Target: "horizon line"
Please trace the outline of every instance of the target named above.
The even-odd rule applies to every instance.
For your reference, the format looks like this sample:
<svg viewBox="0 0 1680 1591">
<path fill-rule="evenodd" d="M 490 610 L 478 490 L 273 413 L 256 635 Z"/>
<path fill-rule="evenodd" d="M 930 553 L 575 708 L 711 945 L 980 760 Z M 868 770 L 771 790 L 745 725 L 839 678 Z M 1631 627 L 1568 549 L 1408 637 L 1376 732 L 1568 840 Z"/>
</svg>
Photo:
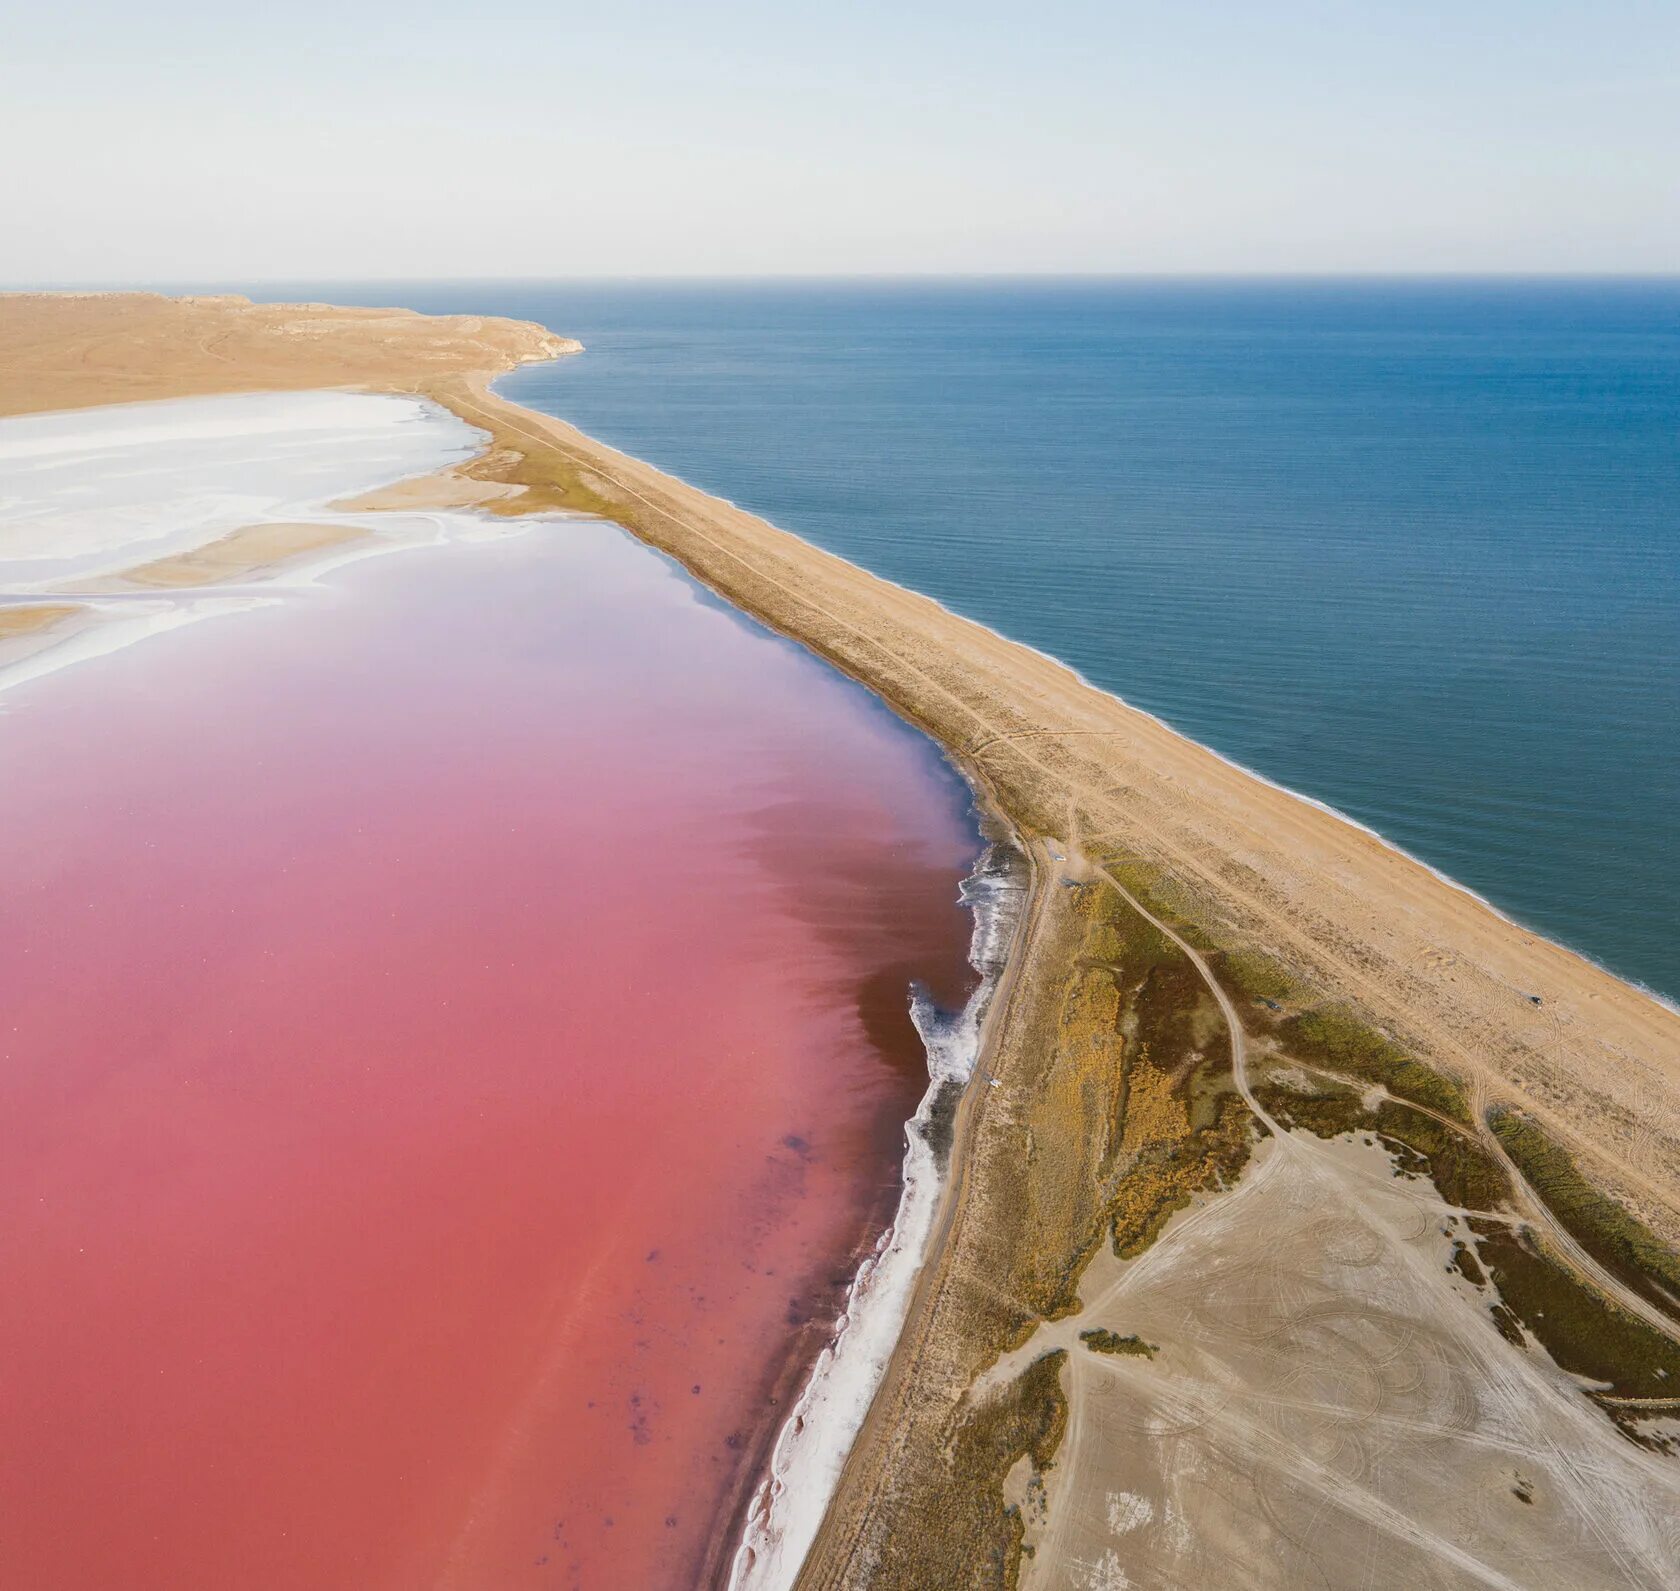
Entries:
<svg viewBox="0 0 1680 1591">
<path fill-rule="evenodd" d="M 570 283 L 658 284 L 969 283 L 1478 283 L 1527 282 L 1680 284 L 1680 269 L 1669 271 L 1440 270 L 1436 271 L 1346 270 L 1255 271 L 1225 270 L 1145 271 L 1067 271 L 741 272 L 679 272 L 435 274 L 345 274 L 219 275 L 198 277 L 60 278 L 7 283 L 0 291 L 14 293 L 159 291 L 233 283 L 261 286 L 308 283 L 425 284 L 490 283 L 529 284 Z"/>
</svg>

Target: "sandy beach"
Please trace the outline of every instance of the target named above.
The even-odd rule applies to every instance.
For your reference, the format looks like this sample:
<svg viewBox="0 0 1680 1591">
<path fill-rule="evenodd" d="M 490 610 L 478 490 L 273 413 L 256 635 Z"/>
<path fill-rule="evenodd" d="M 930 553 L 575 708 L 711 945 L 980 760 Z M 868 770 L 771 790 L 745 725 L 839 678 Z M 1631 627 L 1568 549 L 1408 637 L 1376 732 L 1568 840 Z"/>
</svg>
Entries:
<svg viewBox="0 0 1680 1591">
<path fill-rule="evenodd" d="M 904 1332 L 799 1581 L 810 1586 L 917 1584 L 917 1563 L 904 1538 L 943 1508 L 953 1531 L 974 1517 L 977 1556 L 959 1583 L 1007 1583 L 1059 1492 L 1044 1487 L 1058 1444 L 1085 1455 L 1079 1413 L 1113 1391 L 1106 1380 L 1073 1393 L 1041 1385 L 1078 1346 L 1034 1333 L 1087 1301 L 1077 1286 L 1106 1234 L 1127 1261 L 1240 1196 L 1262 1210 L 1254 1227 L 1231 1217 L 1227 1247 L 1260 1243 L 1284 1164 L 1338 1197 L 1358 1198 L 1360 1165 L 1290 1159 L 1296 1139 L 1266 1091 L 1304 1056 L 1342 1079 L 1379 1057 L 1391 1101 L 1409 1063 L 1447 1090 L 1437 1115 L 1511 1183 L 1494 1205 L 1448 1199 L 1453 1220 L 1490 1210 L 1538 1230 L 1553 1261 L 1656 1332 L 1673 1334 L 1680 1304 L 1613 1273 L 1518 1168 L 1494 1124 L 1508 1115 L 1533 1124 L 1662 1241 L 1680 1244 L 1680 1011 L 1523 927 L 1343 817 L 1252 775 L 1039 654 L 489 389 L 498 372 L 577 349 L 541 327 L 499 321 L 131 295 L 0 298 L 0 414 L 194 394 L 335 387 L 425 395 L 491 438 L 484 455 L 441 478 L 438 497 L 506 514 L 563 507 L 603 514 L 678 561 L 713 590 L 860 681 L 947 749 L 1033 866 L 1024 923 L 985 1028 L 977 1077 L 956 1113 L 948 1179 Z M 1126 1018 L 1150 1022 L 1149 990 L 1169 989 L 1176 1015 L 1154 1046 L 1184 1057 L 1175 1078 L 1204 1073 L 1211 1113 L 1162 1104 L 1160 1131 L 1200 1170 L 1172 1173 L 1134 1253 L 1122 1241 L 1127 1176 L 1150 1161 L 1139 1073 L 1116 1072 Z M 231 547 L 153 564 L 150 584 L 183 585 L 301 549 L 272 525 Z M 1029 1346 L 1002 1426 L 992 1424 L 965 1478 L 940 1472 L 985 1410 L 999 1353 Z M 1580 1445 L 1592 1441 L 1545 1377 L 1523 1392 L 1532 1420 Z M 1088 984 L 1091 967 L 1131 966 L 1147 942 L 1153 983 L 1115 992 Z M 1247 1172 L 1249 1118 L 1282 1145 Z M 1094 1130 L 1106 1087 L 1119 1090 L 1124 1128 Z M 1163 1257 L 1153 1320 L 1170 1318 L 1174 1273 Z M 1362 1512 L 1360 1528 L 1395 1533 L 1394 1504 Z M 1637 1469 L 1657 1498 L 1673 1496 L 1666 1470 Z M 1307 1215 L 1299 1215 L 1301 1265 L 1317 1250 Z M 1560 1532 L 1586 1507 L 1582 1494 L 1555 1515 Z M 392 506 L 421 507 L 424 486 L 405 486 Z M 1090 1548 L 1055 1526 L 1062 1558 Z M 1048 1552 L 1030 1583 L 1074 1584 L 1050 1574 Z M 1372 1216 L 1381 1241 L 1391 1242 L 1396 1218 Z M 1604 1418 L 1601 1437 L 1616 1451 L 1625 1438 Z"/>
</svg>

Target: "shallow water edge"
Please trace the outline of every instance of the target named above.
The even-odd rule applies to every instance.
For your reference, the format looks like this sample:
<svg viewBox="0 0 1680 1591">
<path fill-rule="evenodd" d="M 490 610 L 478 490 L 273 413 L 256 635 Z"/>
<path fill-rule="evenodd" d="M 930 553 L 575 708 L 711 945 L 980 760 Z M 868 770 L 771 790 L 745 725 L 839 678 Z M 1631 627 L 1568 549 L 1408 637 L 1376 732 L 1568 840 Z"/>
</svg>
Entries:
<svg viewBox="0 0 1680 1591">
<path fill-rule="evenodd" d="M 901 1194 L 895 1216 L 855 1275 L 840 1316 L 771 1452 L 768 1470 L 751 1502 L 729 1577 L 730 1591 L 785 1591 L 793 1586 L 826 1512 L 849 1453 L 900 1337 L 914 1289 L 929 1255 L 929 1244 L 949 1170 L 952 1116 L 965 1089 L 992 1081 L 981 1073 L 985 1019 L 1016 942 L 1027 886 L 1027 858 L 988 813 L 983 824 L 989 844 L 960 891 L 975 920 L 969 958 L 980 980 L 959 1013 L 942 1014 L 920 988 L 911 990 L 911 1012 L 926 1047 L 930 1081 L 914 1116 L 906 1123 Z"/>
</svg>

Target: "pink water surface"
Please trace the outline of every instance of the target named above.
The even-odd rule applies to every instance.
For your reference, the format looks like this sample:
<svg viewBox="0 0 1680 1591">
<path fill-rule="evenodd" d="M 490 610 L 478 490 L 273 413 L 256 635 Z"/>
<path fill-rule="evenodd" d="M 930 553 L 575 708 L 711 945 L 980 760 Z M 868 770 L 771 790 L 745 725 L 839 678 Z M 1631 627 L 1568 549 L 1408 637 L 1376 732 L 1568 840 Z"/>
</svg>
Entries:
<svg viewBox="0 0 1680 1591">
<path fill-rule="evenodd" d="M 740 1503 L 856 1263 L 895 1201 L 902 1128 L 926 1081 L 904 1004 L 912 977 L 952 1004 L 965 992 L 968 921 L 956 893 L 978 845 L 959 786 L 928 745 L 845 680 L 733 614 L 610 527 L 569 523 L 508 540 L 359 563 L 272 609 L 205 622 L 15 690 L 0 703 L 0 1581 L 38 1591 L 690 1586 L 727 1556 Z"/>
</svg>

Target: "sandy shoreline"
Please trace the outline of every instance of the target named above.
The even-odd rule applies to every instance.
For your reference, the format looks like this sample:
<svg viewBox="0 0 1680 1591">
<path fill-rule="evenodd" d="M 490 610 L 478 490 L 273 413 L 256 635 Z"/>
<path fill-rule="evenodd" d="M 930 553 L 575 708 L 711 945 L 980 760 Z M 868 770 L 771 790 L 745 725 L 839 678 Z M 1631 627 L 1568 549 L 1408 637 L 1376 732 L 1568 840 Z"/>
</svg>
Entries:
<svg viewBox="0 0 1680 1591">
<path fill-rule="evenodd" d="M 1657 998 L 1500 915 L 1476 896 L 1326 808 L 1261 780 L 1079 677 L 1070 669 L 602 444 L 566 424 L 496 398 L 481 379 L 441 384 L 435 395 L 493 435 L 551 449 L 639 535 L 670 552 L 714 589 L 842 667 L 940 740 L 954 758 L 997 792 L 1000 807 L 1023 832 L 1067 836 L 1072 802 L 1084 842 L 1124 845 L 1187 891 L 1186 912 L 1217 938 L 1256 945 L 1313 984 L 1347 999 L 1428 1061 L 1469 1078 L 1481 1093 L 1522 1104 L 1616 1181 L 1658 1228 L 1680 1238 L 1680 1014 Z"/>
<path fill-rule="evenodd" d="M 979 1071 L 1012 1079 L 1008 1057 L 1029 1047 L 1045 1002 L 1067 976 L 1065 945 L 1048 902 L 1060 855 L 1076 850 L 1129 877 L 1212 953 L 1261 960 L 1311 1000 L 1334 1003 L 1441 1074 L 1461 1079 L 1479 1117 L 1496 1104 L 1522 1108 L 1670 1242 L 1680 1238 L 1680 1012 L 1504 917 L 1486 903 L 1338 814 L 1262 780 L 1081 679 L 1073 671 L 554 420 L 496 397 L 488 381 L 513 364 L 575 347 L 540 330 L 478 321 L 443 338 L 420 317 L 206 302 L 215 337 L 196 337 L 195 310 L 140 305 L 143 336 L 124 344 L 119 301 L 99 300 L 77 346 L 94 350 L 82 375 L 35 381 L 25 358 L 0 392 L 0 413 L 96 402 L 103 365 L 123 371 L 126 397 L 278 386 L 354 385 L 426 395 L 492 436 L 491 452 L 450 475 L 493 513 L 569 506 L 604 514 L 672 557 L 726 599 L 835 664 L 941 743 L 1037 865 L 1021 931 L 988 1018 Z M 987 1215 L 972 1194 L 1019 1106 L 1006 1089 L 967 1088 L 957 1113 L 950 1172 L 933 1225 L 931 1261 L 917 1278 L 904 1330 L 867 1423 L 852 1450 L 802 1584 L 846 1586 L 892 1517 L 894 1469 L 930 1396 L 925 1381 L 973 1370 L 957 1349 L 965 1273 L 958 1240 Z M 51 302 L 35 342 L 46 349 L 88 300 Z M 207 350 L 235 349 L 221 388 Z M 175 378 L 160 337 L 184 348 Z"/>
</svg>

